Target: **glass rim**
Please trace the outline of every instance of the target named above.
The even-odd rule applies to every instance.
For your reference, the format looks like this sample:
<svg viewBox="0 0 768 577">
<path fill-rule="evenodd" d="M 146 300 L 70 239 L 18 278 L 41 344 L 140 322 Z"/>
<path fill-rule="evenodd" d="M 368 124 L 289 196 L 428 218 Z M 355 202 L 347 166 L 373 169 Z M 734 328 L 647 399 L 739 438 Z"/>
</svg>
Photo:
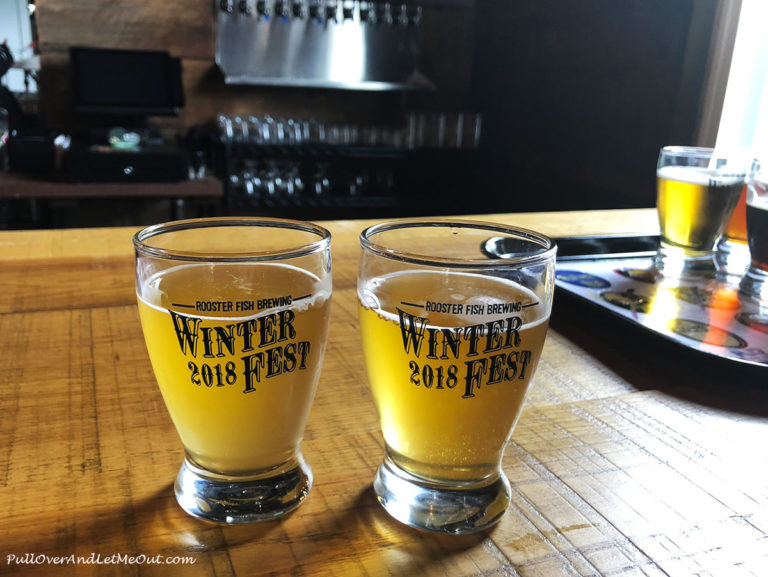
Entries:
<svg viewBox="0 0 768 577">
<path fill-rule="evenodd" d="M 748 192 L 746 200 L 748 205 L 765 207 L 768 206 L 768 161 L 760 157 L 755 157 L 752 162 L 746 180 Z"/>
<path fill-rule="evenodd" d="M 330 245 L 331 233 L 323 227 L 306 221 L 268 217 L 208 217 L 164 222 L 146 227 L 136 233 L 133 237 L 133 244 L 137 255 L 147 256 L 168 260 L 194 262 L 250 262 L 282 260 L 310 255 L 323 250 Z M 251 250 L 217 254 L 194 251 L 160 248 L 147 243 L 149 239 L 168 233 L 196 229 L 238 227 L 258 227 L 297 230 L 317 235 L 319 239 L 313 242 L 291 246 L 284 249 L 270 250 Z"/>
<path fill-rule="evenodd" d="M 747 147 L 739 146 L 711 147 L 701 146 L 669 145 L 661 147 L 659 157 L 663 154 L 684 158 L 707 159 L 721 160 L 724 159 L 733 159 L 744 164 L 747 170 L 752 160 L 752 155 Z"/>
<path fill-rule="evenodd" d="M 714 148 L 710 147 L 684 146 L 678 145 L 669 145 L 661 148 L 661 152 L 683 156 L 707 158 L 711 157 L 715 150 Z"/>
<path fill-rule="evenodd" d="M 554 259 L 557 249 L 556 243 L 549 237 L 538 232 L 525 228 L 491 222 L 467 219 L 437 218 L 413 218 L 387 221 L 367 227 L 360 234 L 360 242 L 363 249 L 388 259 L 419 265 L 458 268 L 506 268 L 522 266 Z M 486 254 L 485 258 L 442 257 L 389 248 L 372 240 L 373 236 L 391 230 L 410 228 L 439 228 L 457 227 L 485 231 L 489 233 L 489 238 L 480 243 L 481 247 L 496 234 L 500 234 L 523 239 L 539 245 L 543 250 L 526 256 L 500 257 Z"/>
</svg>

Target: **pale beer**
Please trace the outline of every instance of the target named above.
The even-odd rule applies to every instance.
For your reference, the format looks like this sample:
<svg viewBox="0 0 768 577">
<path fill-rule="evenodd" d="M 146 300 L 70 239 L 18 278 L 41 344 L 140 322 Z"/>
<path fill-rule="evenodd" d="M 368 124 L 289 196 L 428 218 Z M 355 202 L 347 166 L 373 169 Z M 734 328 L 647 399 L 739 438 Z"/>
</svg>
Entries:
<svg viewBox="0 0 768 577">
<path fill-rule="evenodd" d="M 693 253 L 706 253 L 712 250 L 739 199 L 744 183 L 743 176 L 718 176 L 705 167 L 677 166 L 663 166 L 657 170 L 657 206 L 661 231 L 661 243 Z"/>
<path fill-rule="evenodd" d="M 456 219 L 407 219 L 374 225 L 361 232 L 361 255 L 358 279 L 359 320 L 368 376 L 385 443 L 385 455 L 372 484 L 377 499 L 390 515 L 409 526 L 442 533 L 463 534 L 484 530 L 498 521 L 510 504 L 511 486 L 502 469 L 503 452 L 520 415 L 542 352 L 552 306 L 556 247 L 551 239 L 536 232 L 502 224 Z"/>
<path fill-rule="evenodd" d="M 254 264 L 188 264 L 169 269 L 148 278 L 140 291 L 139 310 L 151 361 L 161 392 L 190 460 L 207 471 L 232 475 L 257 474 L 286 463 L 297 452 L 317 384 L 326 336 L 329 298 L 318 277 L 289 265 L 258 263 Z"/>
<path fill-rule="evenodd" d="M 180 436 L 186 455 L 174 482 L 174 490 L 178 503 L 188 514 L 214 523 L 235 524 L 274 519 L 298 507 L 311 491 L 313 472 L 301 453 L 302 436 L 319 379 L 326 342 L 332 285 L 329 231 L 307 222 L 257 217 L 220 217 L 177 221 L 147 227 L 134 236 L 138 308 L 151 365 L 170 416 Z"/>
<path fill-rule="evenodd" d="M 396 273 L 369 280 L 360 290 L 360 319 L 362 339 L 372 392 L 379 414 L 389 457 L 404 471 L 427 481 L 454 483 L 484 479 L 498 474 L 503 449 L 521 412 L 523 403 L 541 353 L 548 324 L 548 313 L 531 291 L 505 279 L 458 272 L 415 271 Z"/>
</svg>

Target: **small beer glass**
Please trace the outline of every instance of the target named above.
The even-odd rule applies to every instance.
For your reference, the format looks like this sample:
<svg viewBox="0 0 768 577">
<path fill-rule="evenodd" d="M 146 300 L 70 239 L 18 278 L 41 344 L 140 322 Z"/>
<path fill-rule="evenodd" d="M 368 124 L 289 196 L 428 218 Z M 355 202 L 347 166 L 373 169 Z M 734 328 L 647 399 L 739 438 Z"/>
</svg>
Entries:
<svg viewBox="0 0 768 577">
<path fill-rule="evenodd" d="M 148 227 L 134 236 L 138 306 L 148 352 L 161 393 L 187 454 L 175 483 L 175 495 L 182 508 L 195 517 L 214 522 L 232 524 L 271 519 L 296 508 L 306 497 L 312 485 L 312 472 L 301 453 L 301 440 L 320 375 L 327 334 L 331 293 L 330 232 L 305 222 L 262 218 L 214 218 L 172 222 Z"/>
<path fill-rule="evenodd" d="M 358 281 L 359 314 L 363 346 L 371 389 L 379 414 L 385 445 L 385 456 L 374 481 L 374 489 L 382 506 L 397 520 L 420 529 L 453 534 L 473 533 L 497 523 L 510 502 L 510 486 L 501 469 L 502 454 L 518 419 L 542 351 L 552 306 L 556 248 L 551 240 L 535 232 L 492 223 L 437 219 L 392 221 L 369 227 L 361 233 L 362 252 Z M 497 258 L 483 250 L 491 238 L 505 243 L 505 258 Z"/>
<path fill-rule="evenodd" d="M 750 255 L 748 245 L 746 225 L 746 183 L 742 188 L 738 202 L 715 248 L 715 263 L 718 274 L 738 279 L 743 276 L 750 264 Z"/>
<path fill-rule="evenodd" d="M 740 284 L 740 291 L 745 294 L 761 301 L 761 305 L 768 311 L 768 163 L 764 160 L 755 160 L 752 165 L 747 183 L 747 231 L 751 263 Z"/>
<path fill-rule="evenodd" d="M 661 246 L 655 262 L 656 268 L 665 277 L 699 276 L 715 276 L 714 248 L 733 212 L 743 188 L 746 174 L 746 164 L 743 156 L 736 154 L 724 154 L 708 148 L 669 146 L 662 149 L 659 156 L 657 168 L 657 206 L 661 235 Z"/>
</svg>

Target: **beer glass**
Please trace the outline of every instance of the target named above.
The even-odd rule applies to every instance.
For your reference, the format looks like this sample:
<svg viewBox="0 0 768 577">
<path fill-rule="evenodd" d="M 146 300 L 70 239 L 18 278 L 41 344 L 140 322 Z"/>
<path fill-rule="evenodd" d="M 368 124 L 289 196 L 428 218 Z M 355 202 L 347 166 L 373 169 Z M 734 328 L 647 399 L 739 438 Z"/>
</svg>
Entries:
<svg viewBox="0 0 768 577">
<path fill-rule="evenodd" d="M 739 199 L 730 219 L 727 223 L 722 235 L 716 244 L 715 253 L 715 263 L 718 273 L 737 278 L 741 278 L 749 266 L 750 262 L 750 255 L 748 245 L 746 225 L 746 183 L 742 188 Z"/>
<path fill-rule="evenodd" d="M 692 275 L 715 276 L 714 254 L 715 244 L 726 226 L 738 201 L 745 181 L 746 165 L 743 157 L 736 154 L 726 154 L 707 148 L 669 146 L 662 149 L 659 156 L 657 168 L 657 206 L 661 235 L 660 249 L 655 262 L 657 270 L 664 276 L 674 277 Z"/>
<path fill-rule="evenodd" d="M 752 165 L 747 183 L 747 231 L 751 263 L 741 282 L 740 287 L 741 292 L 761 301 L 763 308 L 768 309 L 768 163 L 764 160 L 755 160 Z"/>
<path fill-rule="evenodd" d="M 148 227 L 135 235 L 137 298 L 147 349 L 162 396 L 185 449 L 185 458 L 175 482 L 175 495 L 182 508 L 195 517 L 214 522 L 232 524 L 275 518 L 295 508 L 305 499 L 312 485 L 312 473 L 301 452 L 302 436 L 318 382 L 326 342 L 331 296 L 330 232 L 316 225 L 297 221 L 262 218 L 213 218 L 172 222 Z"/>
<path fill-rule="evenodd" d="M 368 375 L 385 442 L 385 456 L 374 481 L 375 494 L 388 513 L 405 524 L 436 532 L 460 534 L 483 530 L 498 521 L 510 501 L 510 486 L 500 467 L 503 451 L 518 419 L 542 350 L 552 306 L 556 248 L 551 240 L 535 232 L 497 224 L 457 220 L 398 220 L 369 227 L 361 233 L 362 252 L 358 281 L 359 318 Z M 482 250 L 492 238 L 505 242 L 505 258 L 496 258 Z"/>
</svg>

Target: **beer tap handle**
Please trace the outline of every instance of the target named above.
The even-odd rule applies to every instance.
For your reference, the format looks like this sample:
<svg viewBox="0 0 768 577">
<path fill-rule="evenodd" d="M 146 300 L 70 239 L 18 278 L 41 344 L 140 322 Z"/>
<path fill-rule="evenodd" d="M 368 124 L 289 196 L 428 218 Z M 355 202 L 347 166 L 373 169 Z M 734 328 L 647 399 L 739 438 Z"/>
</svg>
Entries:
<svg viewBox="0 0 768 577">
<path fill-rule="evenodd" d="M 311 0 L 309 6 L 309 16 L 310 18 L 319 22 L 321 21 L 321 17 L 320 8 L 318 0 Z"/>
<path fill-rule="evenodd" d="M 289 15 L 287 3 L 282 0 L 276 0 L 274 4 L 274 13 L 276 17 L 280 17 L 284 20 L 287 20 Z"/>
<path fill-rule="evenodd" d="M 354 10 L 355 4 L 350 0 L 346 0 L 342 7 L 342 14 L 343 20 L 354 20 Z"/>
<path fill-rule="evenodd" d="M 418 26 L 421 24 L 422 18 L 422 7 L 418 5 L 412 18 L 411 20 L 414 26 Z"/>
<path fill-rule="evenodd" d="M 399 25 L 406 28 L 409 24 L 408 9 L 407 4 L 403 3 L 400 7 L 400 11 L 397 20 Z"/>
<path fill-rule="evenodd" d="M 234 10 L 234 0 L 220 0 L 220 10 L 229 14 L 231 14 Z"/>
<path fill-rule="evenodd" d="M 366 22 L 370 24 L 376 24 L 377 20 L 376 5 L 372 2 L 360 2 L 360 19 L 362 22 Z"/>
<path fill-rule="evenodd" d="M 334 22 L 338 21 L 337 12 L 337 7 L 336 2 L 332 1 L 327 3 L 325 10 L 325 16 L 327 21 L 333 20 Z"/>
<path fill-rule="evenodd" d="M 261 18 L 268 19 L 269 17 L 269 7 L 267 4 L 266 0 L 256 0 L 256 11 L 260 19 Z"/>
<path fill-rule="evenodd" d="M 248 16 L 250 16 L 253 12 L 253 7 L 251 1 L 247 0 L 240 0 L 239 4 L 239 8 L 240 12 Z"/>
<path fill-rule="evenodd" d="M 391 5 L 389 2 L 382 4 L 376 4 L 376 21 L 389 25 L 393 24 L 393 19 Z"/>
</svg>

